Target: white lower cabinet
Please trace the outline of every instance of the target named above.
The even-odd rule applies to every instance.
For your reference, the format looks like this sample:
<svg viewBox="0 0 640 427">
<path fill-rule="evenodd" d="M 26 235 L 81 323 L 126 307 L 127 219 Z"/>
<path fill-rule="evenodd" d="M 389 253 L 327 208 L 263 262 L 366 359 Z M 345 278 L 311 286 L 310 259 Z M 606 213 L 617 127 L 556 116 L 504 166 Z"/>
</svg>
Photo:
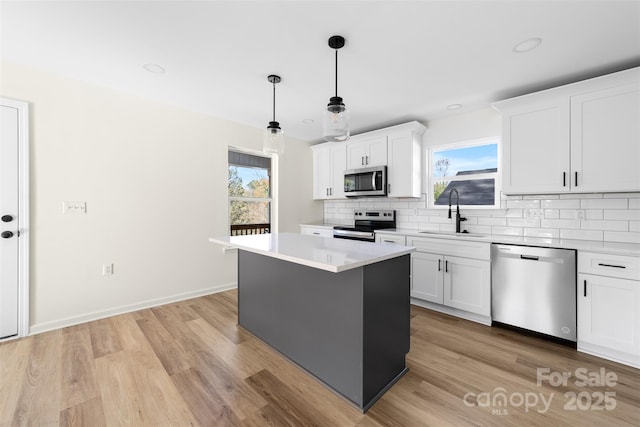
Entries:
<svg viewBox="0 0 640 427">
<path fill-rule="evenodd" d="M 428 308 L 438 309 L 444 312 L 484 323 L 490 322 L 490 292 L 491 286 L 490 247 L 489 243 L 429 238 L 407 237 L 407 245 L 416 247 L 416 251 L 411 254 L 411 296 L 416 299 L 436 304 Z M 466 316 L 465 312 L 480 316 Z"/>
<path fill-rule="evenodd" d="M 579 252 L 578 257 L 577 311 L 578 319 L 578 350 L 634 366 L 640 367 L 640 277 L 639 272 L 640 258 L 635 257 Z"/>
</svg>

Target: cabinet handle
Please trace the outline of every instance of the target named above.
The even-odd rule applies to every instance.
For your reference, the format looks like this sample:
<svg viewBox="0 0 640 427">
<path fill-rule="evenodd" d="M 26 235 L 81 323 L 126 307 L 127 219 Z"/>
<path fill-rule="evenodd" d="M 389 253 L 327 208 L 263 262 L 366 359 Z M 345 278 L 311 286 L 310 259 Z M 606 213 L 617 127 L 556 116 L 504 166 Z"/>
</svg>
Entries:
<svg viewBox="0 0 640 427">
<path fill-rule="evenodd" d="M 326 195 L 327 197 L 329 194 L 329 188 L 327 188 L 325 189 Z"/>
<path fill-rule="evenodd" d="M 391 186 L 389 183 L 388 186 L 387 193 L 390 194 L 391 194 Z"/>
<path fill-rule="evenodd" d="M 578 185 L 578 173 L 576 170 L 574 173 L 574 182 L 575 182 L 574 186 L 577 187 Z"/>
<path fill-rule="evenodd" d="M 448 273 L 448 261 L 445 261 L 445 273 Z"/>
<path fill-rule="evenodd" d="M 438 263 L 438 271 L 441 271 L 441 261 L 439 258 Z"/>
<path fill-rule="evenodd" d="M 368 165 L 369 163 L 368 156 L 365 156 L 365 164 Z"/>
<path fill-rule="evenodd" d="M 361 165 L 365 165 L 364 158 L 364 156 L 362 156 L 361 159 Z"/>
<path fill-rule="evenodd" d="M 383 240 L 383 242 L 388 243 L 396 243 L 394 241 L 390 240 Z"/>
<path fill-rule="evenodd" d="M 332 188 L 329 188 L 329 195 L 332 196 Z"/>
<path fill-rule="evenodd" d="M 607 267 L 620 268 L 625 269 L 626 267 L 627 266 L 617 265 L 601 263 L 598 263 L 599 266 Z"/>
<path fill-rule="evenodd" d="M 320 235 L 320 233 L 318 232 L 314 232 L 311 234 L 316 235 Z"/>
<path fill-rule="evenodd" d="M 563 171 L 563 187 L 566 187 L 566 171 Z"/>
<path fill-rule="evenodd" d="M 587 297 L 587 280 L 584 280 L 583 285 L 583 296 L 586 297 Z"/>
</svg>

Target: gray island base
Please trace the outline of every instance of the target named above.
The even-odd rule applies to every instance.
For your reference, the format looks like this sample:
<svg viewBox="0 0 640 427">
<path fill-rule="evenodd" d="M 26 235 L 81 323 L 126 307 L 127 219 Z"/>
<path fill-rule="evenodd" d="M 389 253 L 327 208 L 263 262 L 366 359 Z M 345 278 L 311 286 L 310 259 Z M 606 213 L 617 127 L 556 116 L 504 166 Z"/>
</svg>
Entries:
<svg viewBox="0 0 640 427">
<path fill-rule="evenodd" d="M 405 360 L 410 344 L 410 255 L 404 255 L 336 273 L 240 249 L 238 253 L 238 308 L 239 324 L 365 412 L 407 371 Z"/>
</svg>

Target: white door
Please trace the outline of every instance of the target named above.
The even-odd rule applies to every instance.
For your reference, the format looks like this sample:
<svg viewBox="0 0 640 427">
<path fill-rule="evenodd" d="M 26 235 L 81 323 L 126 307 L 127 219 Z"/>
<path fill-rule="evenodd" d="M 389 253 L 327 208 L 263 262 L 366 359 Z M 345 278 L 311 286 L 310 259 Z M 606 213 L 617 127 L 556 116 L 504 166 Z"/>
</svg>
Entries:
<svg viewBox="0 0 640 427">
<path fill-rule="evenodd" d="M 0 250 L 0 339 L 18 335 L 22 336 L 28 334 L 28 295 L 26 286 L 28 266 L 27 258 L 28 244 L 24 234 L 19 232 L 25 229 L 28 218 L 28 196 L 27 185 L 28 146 L 27 103 L 1 98 L 0 107 Z"/>
</svg>

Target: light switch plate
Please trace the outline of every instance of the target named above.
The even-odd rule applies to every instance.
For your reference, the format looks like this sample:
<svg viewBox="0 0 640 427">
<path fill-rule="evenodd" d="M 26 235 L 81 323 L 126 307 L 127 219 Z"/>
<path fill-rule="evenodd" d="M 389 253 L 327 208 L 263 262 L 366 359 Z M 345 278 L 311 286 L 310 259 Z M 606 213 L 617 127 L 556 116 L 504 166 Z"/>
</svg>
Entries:
<svg viewBox="0 0 640 427">
<path fill-rule="evenodd" d="M 63 214 L 87 214 L 87 209 L 86 202 L 82 201 L 63 201 Z"/>
</svg>

